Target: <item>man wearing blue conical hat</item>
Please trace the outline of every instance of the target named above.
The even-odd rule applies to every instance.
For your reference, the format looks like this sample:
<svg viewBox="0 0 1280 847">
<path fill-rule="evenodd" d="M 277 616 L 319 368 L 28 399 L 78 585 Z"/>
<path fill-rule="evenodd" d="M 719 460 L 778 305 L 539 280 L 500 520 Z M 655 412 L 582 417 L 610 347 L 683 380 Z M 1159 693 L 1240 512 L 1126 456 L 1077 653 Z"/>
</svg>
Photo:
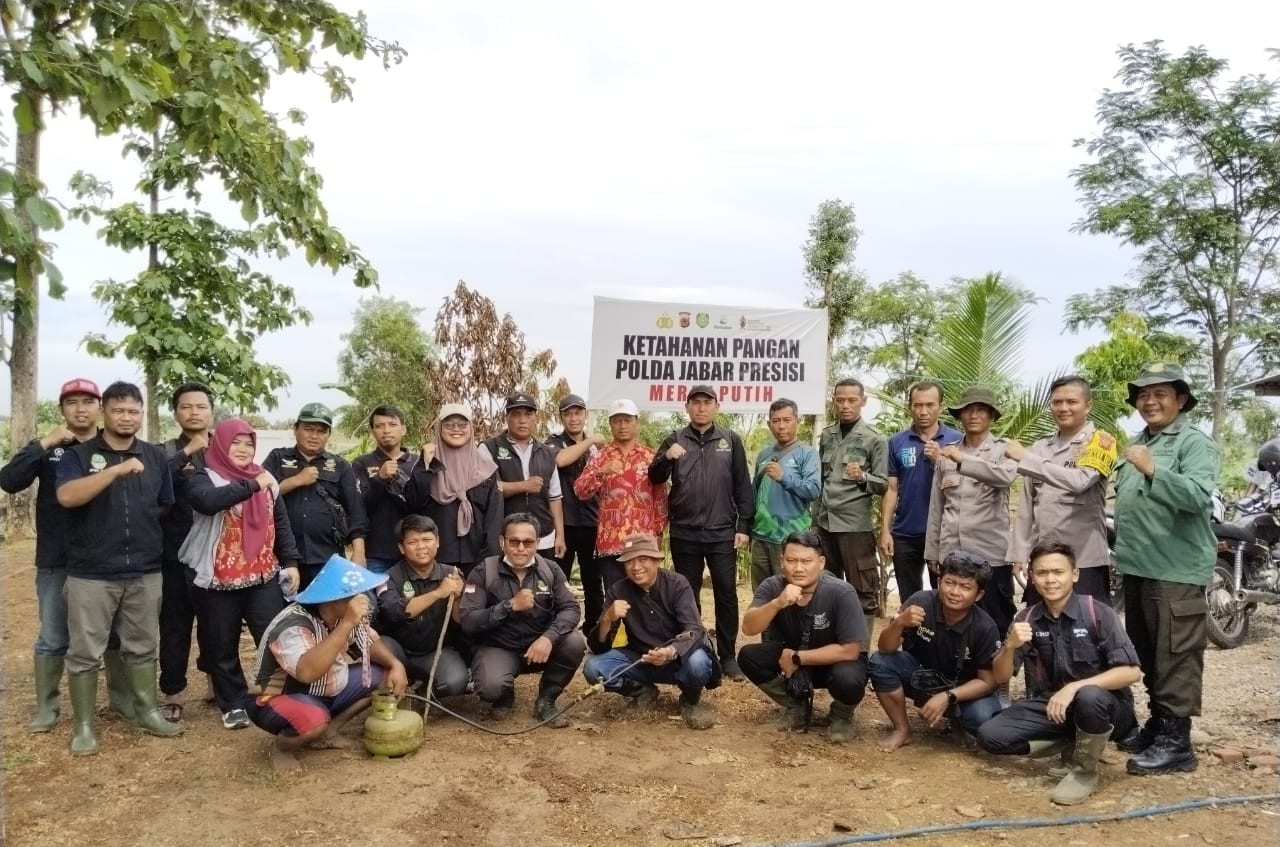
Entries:
<svg viewBox="0 0 1280 847">
<path fill-rule="evenodd" d="M 365 593 L 386 582 L 386 574 L 377 574 L 334 554 L 304 591 L 270 623 L 262 640 L 254 666 L 254 675 L 263 693 L 248 704 L 249 717 L 256 725 L 278 737 L 272 760 L 278 771 L 299 768 L 296 751 L 305 746 L 328 748 L 351 746 L 338 734 L 344 724 L 370 704 L 373 691 L 382 686 L 398 696 L 408 687 L 405 669 L 368 624 L 369 600 Z"/>
</svg>

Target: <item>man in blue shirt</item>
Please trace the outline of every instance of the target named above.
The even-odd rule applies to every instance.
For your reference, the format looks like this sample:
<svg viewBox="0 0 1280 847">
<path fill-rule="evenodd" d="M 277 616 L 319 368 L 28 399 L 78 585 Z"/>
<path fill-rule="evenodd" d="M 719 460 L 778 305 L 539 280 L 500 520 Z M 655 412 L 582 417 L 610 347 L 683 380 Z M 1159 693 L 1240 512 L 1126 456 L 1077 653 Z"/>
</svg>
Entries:
<svg viewBox="0 0 1280 847">
<path fill-rule="evenodd" d="M 887 487 L 881 503 L 881 531 L 879 545 L 882 555 L 893 559 L 899 599 L 904 600 L 923 589 L 924 549 L 935 462 L 942 447 L 960 443 L 962 434 L 938 422 L 943 400 L 943 387 L 937 382 L 925 379 L 909 388 L 908 398 L 913 421 L 912 427 L 893 435 L 888 442 Z M 930 573 L 930 585 L 937 589 L 936 574 Z"/>
</svg>

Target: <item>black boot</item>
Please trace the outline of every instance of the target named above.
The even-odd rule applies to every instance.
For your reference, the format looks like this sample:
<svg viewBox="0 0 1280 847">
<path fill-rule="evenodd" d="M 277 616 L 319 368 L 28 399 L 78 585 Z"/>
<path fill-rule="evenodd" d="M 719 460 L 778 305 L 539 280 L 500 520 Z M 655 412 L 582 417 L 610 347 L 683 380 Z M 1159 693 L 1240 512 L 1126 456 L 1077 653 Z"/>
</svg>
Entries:
<svg viewBox="0 0 1280 847">
<path fill-rule="evenodd" d="M 1141 727 L 1135 726 L 1122 738 L 1113 738 L 1116 747 L 1126 753 L 1138 753 L 1150 747 L 1157 737 L 1161 722 L 1162 715 L 1158 708 L 1153 708 L 1150 716 Z"/>
<path fill-rule="evenodd" d="M 546 726 L 555 729 L 569 727 L 569 720 L 556 705 L 556 701 L 563 689 L 559 686 L 552 684 L 546 684 L 545 675 L 540 686 L 534 709 L 535 717 Z"/>
<path fill-rule="evenodd" d="M 1128 773 L 1136 775 L 1155 775 L 1176 772 L 1188 772 L 1196 769 L 1198 762 L 1190 739 L 1191 721 L 1189 717 L 1162 716 L 1157 735 L 1152 744 L 1136 755 L 1129 758 L 1126 767 Z"/>
</svg>

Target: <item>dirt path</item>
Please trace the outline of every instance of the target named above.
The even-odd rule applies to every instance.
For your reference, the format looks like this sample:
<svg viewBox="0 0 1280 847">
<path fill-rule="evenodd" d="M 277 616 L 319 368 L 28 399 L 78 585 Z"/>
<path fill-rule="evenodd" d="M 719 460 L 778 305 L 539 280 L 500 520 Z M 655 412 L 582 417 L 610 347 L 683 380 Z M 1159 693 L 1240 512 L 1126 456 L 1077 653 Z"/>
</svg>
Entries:
<svg viewBox="0 0 1280 847">
<path fill-rule="evenodd" d="M 858 739 L 835 749 L 819 733 L 782 735 L 767 725 L 771 707 L 750 685 L 729 683 L 707 696 L 720 721 L 714 729 L 696 734 L 680 725 L 673 694 L 664 691 L 659 713 L 635 715 L 609 695 L 587 701 L 575 711 L 573 727 L 498 739 L 448 719 L 431 719 L 422 751 L 401 761 L 374 761 L 357 752 L 327 751 L 305 755 L 303 772 L 282 779 L 269 768 L 267 735 L 257 730 L 223 731 L 212 706 L 189 705 L 186 735 L 176 741 L 144 737 L 120 720 L 100 717 L 101 755 L 82 760 L 68 756 L 69 713 L 52 734 L 27 735 L 31 696 L 30 650 L 35 617 L 30 546 L 6 549 L 0 584 L 3 590 L 3 792 L 7 843 L 14 845 L 224 845 L 335 844 L 554 845 L 710 845 L 714 836 L 737 836 L 746 845 L 819 841 L 838 837 L 837 824 L 855 834 L 977 819 L 1032 818 L 1116 812 L 1192 799 L 1280 791 L 1276 773 L 1240 762 L 1225 764 L 1202 751 L 1202 767 L 1193 774 L 1141 780 L 1124 775 L 1122 753 L 1109 749 L 1104 782 L 1091 801 L 1068 812 L 1049 805 L 1043 764 L 963 752 L 949 741 L 920 730 L 915 744 L 889 756 L 876 751 L 874 742 L 887 724 L 872 695 L 855 711 Z M 1196 724 L 1220 747 L 1273 749 L 1280 724 L 1277 615 L 1264 610 L 1247 645 L 1230 652 L 1209 649 L 1206 717 Z M 1259 845 L 1277 843 L 1277 805 L 1199 811 L 1155 819 L 1058 828 L 1036 834 L 993 831 L 914 839 L 909 844 L 1000 844 L 1033 836 L 1044 843 L 1133 847 L 1161 844 Z M 677 842 L 662 832 L 675 821 L 686 821 L 706 836 Z M 506 726 L 527 725 L 531 680 L 523 680 L 517 714 Z M 477 702 L 462 697 L 458 708 L 482 720 Z"/>
</svg>

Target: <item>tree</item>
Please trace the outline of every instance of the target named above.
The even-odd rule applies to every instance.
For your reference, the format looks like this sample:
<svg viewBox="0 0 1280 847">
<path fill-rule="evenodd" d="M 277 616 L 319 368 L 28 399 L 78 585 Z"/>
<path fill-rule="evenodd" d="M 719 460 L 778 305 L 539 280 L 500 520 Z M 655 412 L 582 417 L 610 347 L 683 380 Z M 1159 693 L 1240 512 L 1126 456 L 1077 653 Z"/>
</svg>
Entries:
<svg viewBox="0 0 1280 847">
<path fill-rule="evenodd" d="M 355 402 L 342 410 L 336 426 L 348 435 L 357 435 L 367 427 L 371 410 L 381 404 L 395 405 L 404 412 L 409 439 L 420 439 L 427 431 L 430 420 L 427 412 L 438 407 L 434 384 L 429 377 L 435 362 L 432 341 L 417 319 L 423 310 L 396 298 L 372 297 L 362 298 L 354 314 L 352 331 L 342 336 L 345 346 L 338 358 L 338 370 L 341 387 Z"/>
<path fill-rule="evenodd" d="M 1106 416 L 1106 422 L 1098 424 L 1112 433 L 1121 433 L 1125 419 L 1133 412 L 1127 405 L 1128 382 L 1140 372 L 1144 364 L 1154 361 L 1183 361 L 1195 355 L 1195 344 L 1185 336 L 1175 333 L 1152 331 L 1143 318 L 1130 312 L 1119 312 L 1106 322 L 1108 338 L 1085 349 L 1074 360 L 1079 373 L 1091 383 L 1095 404 L 1095 417 Z"/>
<path fill-rule="evenodd" d="M 1086 214 L 1075 226 L 1076 231 L 1114 236 L 1140 250 L 1135 282 L 1069 298 L 1066 319 L 1069 330 L 1103 324 L 1109 316 L 1125 310 L 1138 312 L 1153 330 L 1186 333 L 1194 340 L 1210 374 L 1213 436 L 1217 437 L 1225 420 L 1229 389 L 1241 369 L 1260 356 L 1273 361 L 1279 355 L 1280 285 L 1277 280 L 1277 249 L 1280 245 L 1280 105 L 1276 80 L 1255 76 L 1223 81 L 1228 65 L 1197 46 L 1176 57 L 1155 41 L 1120 49 L 1122 91 L 1107 90 L 1098 101 L 1099 135 L 1076 141 L 1093 159 L 1071 172 Z"/>
<path fill-rule="evenodd" d="M 938 291 L 912 272 L 906 271 L 891 280 L 864 289 L 852 304 L 845 334 L 837 341 L 836 364 L 864 373 L 874 373 L 881 378 L 881 393 L 895 398 L 904 397 L 909 386 L 924 376 L 922 357 L 923 351 L 934 335 L 941 315 L 947 304 L 950 290 Z"/>
<path fill-rule="evenodd" d="M 201 176 L 219 179 L 250 223 L 261 215 L 281 242 L 300 246 L 309 261 L 334 269 L 354 267 L 357 284 L 372 284 L 377 277 L 327 220 L 327 212 L 318 200 L 319 176 L 305 163 L 308 143 L 288 136 L 261 103 L 272 72 L 316 73 L 327 82 L 334 101 L 350 95 L 349 79 L 340 67 L 317 58 L 323 49 L 360 59 L 370 51 L 387 62 L 400 60 L 401 49 L 369 37 L 363 16 L 348 16 L 322 0 L 270 5 L 244 0 L 192 3 L 140 0 L 125 7 L 109 0 L 25 3 L 0 0 L 0 77 L 13 94 L 18 146 L 11 220 L 21 233 L 19 248 L 5 248 L 15 281 L 12 291 L 13 336 L 10 363 L 15 436 L 28 437 L 34 414 L 40 273 L 46 270 L 39 231 L 58 224 L 33 197 L 43 197 L 38 160 L 47 111 L 76 106 L 103 136 L 130 129 L 148 132 L 174 130 L 169 141 L 208 167 L 204 173 L 188 165 L 155 178 L 165 190 L 182 185 L 197 196 Z M 50 274 L 51 295 L 59 295 L 57 280 Z"/>
<path fill-rule="evenodd" d="M 540 378 L 549 378 L 556 365 L 551 350 L 544 350 L 531 359 L 526 359 L 526 339 L 509 313 L 499 317 L 492 301 L 460 280 L 452 295 L 445 298 L 435 320 L 434 331 L 440 355 L 431 371 L 439 403 L 462 402 L 472 408 L 476 436 L 484 438 L 502 429 L 505 396 L 517 388 L 540 394 Z"/>
<path fill-rule="evenodd" d="M 804 245 L 804 273 L 810 293 L 805 306 L 826 309 L 828 318 L 827 368 L 831 367 L 837 342 L 846 332 L 858 298 L 866 286 L 866 279 L 853 265 L 860 234 L 853 206 L 835 199 L 823 201 L 810 219 L 809 238 Z M 825 423 L 825 415 L 817 415 L 814 425 L 814 434 L 820 433 Z"/>
</svg>

